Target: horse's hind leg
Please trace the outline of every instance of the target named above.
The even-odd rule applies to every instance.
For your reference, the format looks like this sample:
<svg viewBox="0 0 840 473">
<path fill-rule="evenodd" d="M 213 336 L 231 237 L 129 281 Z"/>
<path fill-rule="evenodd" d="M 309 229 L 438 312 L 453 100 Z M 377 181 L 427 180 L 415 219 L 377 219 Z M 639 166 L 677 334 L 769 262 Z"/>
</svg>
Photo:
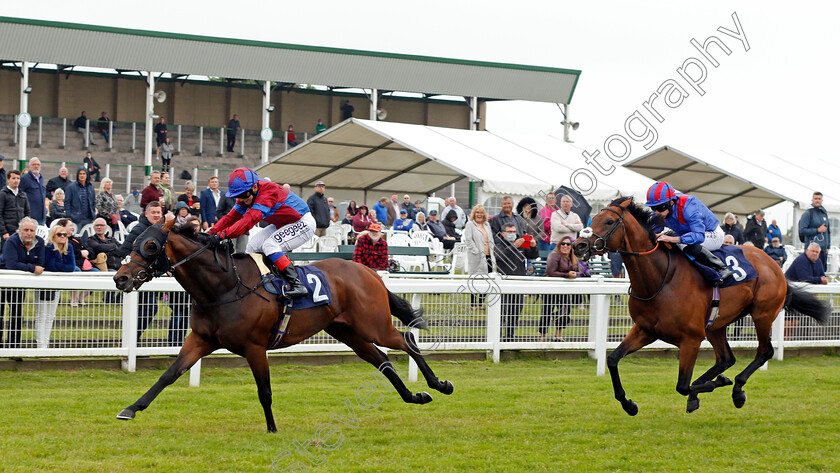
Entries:
<svg viewBox="0 0 840 473">
<path fill-rule="evenodd" d="M 217 348 L 198 335 L 192 333 L 187 336 L 180 352 L 173 364 L 161 375 L 159 379 L 147 392 L 131 405 L 123 410 L 117 415 L 117 419 L 126 420 L 134 419 L 136 411 L 141 411 L 148 407 L 153 400 L 158 396 L 163 389 L 176 381 L 179 377 L 196 363 L 202 357 L 213 352 Z"/>
<path fill-rule="evenodd" d="M 376 367 L 392 384 L 405 402 L 419 404 L 424 404 L 432 401 L 432 396 L 425 392 L 415 394 L 410 391 L 399 376 L 385 353 L 376 348 L 372 343 L 366 341 L 348 326 L 344 324 L 332 324 L 324 330 L 333 337 L 349 346 L 359 357 Z"/>
<path fill-rule="evenodd" d="M 756 334 L 759 342 L 756 357 L 743 371 L 736 376 L 732 394 L 733 402 L 736 408 L 741 408 L 744 404 L 746 400 L 746 395 L 743 390 L 743 386 L 751 375 L 773 357 L 774 351 L 770 339 L 770 329 L 774 317 L 762 317 L 754 314 L 754 321 L 756 330 Z"/>
<path fill-rule="evenodd" d="M 653 342 L 654 338 L 634 325 L 621 343 L 607 358 L 607 365 L 609 369 L 614 390 L 615 399 L 621 403 L 622 407 L 629 415 L 634 416 L 638 413 L 638 405 L 630 399 L 626 399 L 626 394 L 622 386 L 618 370 L 618 362 L 624 357 Z"/>
<path fill-rule="evenodd" d="M 253 374 L 257 387 L 259 400 L 264 410 L 268 433 L 274 433 L 277 431 L 271 407 L 272 403 L 272 395 L 270 381 L 270 372 L 265 348 L 258 345 L 252 345 L 246 348 L 245 355 Z"/>
<path fill-rule="evenodd" d="M 396 346 L 389 344 L 384 345 L 390 348 L 399 349 L 407 352 L 412 359 L 416 362 L 420 371 L 426 380 L 429 387 L 447 395 L 452 394 L 454 387 L 450 381 L 442 381 L 437 378 L 426 362 L 417 345 L 413 334 L 407 331 L 403 332 L 398 332 L 402 338 L 402 344 L 395 344 Z"/>
<path fill-rule="evenodd" d="M 698 393 L 706 391 L 700 391 L 700 386 L 704 386 L 709 382 L 712 389 L 733 384 L 731 380 L 721 374 L 735 363 L 735 357 L 726 339 L 726 327 L 707 333 L 707 338 L 713 346 L 716 356 L 716 363 L 705 373 L 696 379 L 691 385 L 691 391 L 688 396 L 687 407 L 687 412 L 691 413 L 699 408 L 699 404 Z"/>
</svg>

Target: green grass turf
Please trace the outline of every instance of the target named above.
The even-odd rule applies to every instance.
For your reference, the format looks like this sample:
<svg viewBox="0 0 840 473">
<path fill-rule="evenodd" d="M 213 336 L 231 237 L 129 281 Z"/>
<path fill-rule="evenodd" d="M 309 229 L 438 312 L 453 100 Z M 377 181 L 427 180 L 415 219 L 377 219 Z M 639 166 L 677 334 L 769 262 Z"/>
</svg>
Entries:
<svg viewBox="0 0 840 473">
<path fill-rule="evenodd" d="M 375 369 L 363 363 L 322 366 L 273 365 L 274 410 L 280 433 L 267 435 L 251 372 L 244 368 L 204 368 L 201 388 L 189 388 L 186 376 L 170 387 L 133 421 L 117 421 L 114 416 L 143 393 L 163 371 L 145 369 L 135 373 L 102 370 L 70 371 L 0 372 L 0 471 L 7 472 L 105 472 L 168 471 L 272 472 L 272 461 L 287 449 L 292 453 L 275 464 L 276 472 L 302 461 L 312 472 L 350 472 L 730 471 L 735 472 L 840 471 L 840 357 L 824 357 L 772 361 L 768 371 L 758 371 L 746 386 L 748 401 L 740 411 L 731 404 L 731 386 L 702 396 L 700 411 L 685 414 L 685 398 L 675 392 L 677 360 L 630 358 L 620 363 L 625 390 L 640 406 L 638 417 L 628 417 L 613 398 L 609 377 L 595 377 L 593 360 L 519 360 L 500 363 L 431 361 L 436 374 L 455 383 L 455 393 L 449 397 L 433 391 L 434 402 L 421 406 L 404 404 L 395 393 L 387 393 L 379 407 L 364 411 L 354 398 L 358 387 L 374 381 Z M 320 425 L 331 422 L 340 431 L 321 441 L 322 446 L 342 442 L 329 452 L 309 444 Z M 323 456 L 321 465 L 314 466 L 295 450 L 294 442 L 308 446 L 314 458 Z M 352 417 L 344 401 L 353 406 L 358 426 L 353 428 L 334 420 L 332 416 Z M 729 374 L 733 377 L 748 361 L 742 358 Z M 423 382 L 409 384 L 413 391 L 428 390 Z M 709 361 L 701 361 L 695 374 L 711 365 Z"/>
</svg>

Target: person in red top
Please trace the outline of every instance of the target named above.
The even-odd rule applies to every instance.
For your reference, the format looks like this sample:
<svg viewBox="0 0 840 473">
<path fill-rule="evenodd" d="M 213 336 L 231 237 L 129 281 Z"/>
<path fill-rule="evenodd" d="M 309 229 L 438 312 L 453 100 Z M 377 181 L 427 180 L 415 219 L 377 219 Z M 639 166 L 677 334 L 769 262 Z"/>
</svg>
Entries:
<svg viewBox="0 0 840 473">
<path fill-rule="evenodd" d="M 375 270 L 388 270 L 388 246 L 386 241 L 382 238 L 380 225 L 376 223 L 371 223 L 368 228 L 368 233 L 361 235 L 357 240 L 354 251 L 353 261 L 364 265 Z"/>
<path fill-rule="evenodd" d="M 219 240 L 240 237 L 263 219 L 269 224 L 258 233 L 250 237 L 246 251 L 250 253 L 261 252 L 270 258 L 292 288 L 284 294 L 290 298 L 304 297 L 308 292 L 298 278 L 294 265 L 285 254 L 300 246 L 313 237 L 316 224 L 305 201 L 289 190 L 278 184 L 265 180 L 260 180 L 256 172 L 250 169 L 242 167 L 234 170 L 229 177 L 229 188 L 225 196 L 236 198 L 236 203 L 231 211 L 223 217 L 208 231 Z"/>
<path fill-rule="evenodd" d="M 149 185 L 143 189 L 141 198 L 140 207 L 144 210 L 150 201 L 161 201 L 162 205 L 163 192 L 160 187 L 161 175 L 160 171 L 154 171 L 150 174 L 149 181 Z M 164 208 L 164 213 L 167 211 Z"/>
</svg>

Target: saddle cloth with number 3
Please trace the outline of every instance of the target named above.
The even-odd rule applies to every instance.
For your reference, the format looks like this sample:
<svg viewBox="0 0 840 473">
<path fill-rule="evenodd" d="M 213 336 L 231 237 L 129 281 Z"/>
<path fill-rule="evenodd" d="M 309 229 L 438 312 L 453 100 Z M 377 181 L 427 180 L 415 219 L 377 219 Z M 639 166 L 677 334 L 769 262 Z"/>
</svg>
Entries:
<svg viewBox="0 0 840 473">
<path fill-rule="evenodd" d="M 733 276 L 729 278 L 723 283 L 722 288 L 733 286 L 753 279 L 758 276 L 756 271 L 752 264 L 746 259 L 741 248 L 734 245 L 723 245 L 721 248 L 712 252 L 714 254 L 723 261 L 726 266 L 734 272 Z M 700 264 L 693 260 L 695 266 L 710 284 L 715 282 L 720 277 L 719 273 L 708 267 Z"/>
<path fill-rule="evenodd" d="M 297 266 L 296 269 L 300 280 L 306 288 L 308 292 L 307 296 L 292 300 L 292 310 L 299 310 L 306 309 L 322 305 L 327 305 L 331 303 L 331 290 L 328 282 L 323 272 L 315 266 Z M 259 268 L 265 282 L 265 288 L 270 292 L 274 294 L 280 293 L 284 285 L 288 290 L 288 285 L 285 280 L 276 278 L 270 275 L 270 272 L 263 262 L 261 254 L 253 254 L 252 256 Z M 272 284 L 268 284 L 269 278 Z"/>
</svg>

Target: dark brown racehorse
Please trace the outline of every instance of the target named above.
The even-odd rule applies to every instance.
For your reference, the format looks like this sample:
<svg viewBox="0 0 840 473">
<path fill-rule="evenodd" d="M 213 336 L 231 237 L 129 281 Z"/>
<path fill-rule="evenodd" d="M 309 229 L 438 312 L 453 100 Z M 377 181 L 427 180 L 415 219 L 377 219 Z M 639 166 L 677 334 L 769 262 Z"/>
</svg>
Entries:
<svg viewBox="0 0 840 473">
<path fill-rule="evenodd" d="M 259 270 L 250 256 L 230 254 L 208 244 L 205 235 L 196 233 L 191 227 L 177 228 L 172 221 L 150 227 L 136 239 L 129 261 L 113 276 L 118 289 L 129 292 L 170 269 L 183 288 L 192 296 L 191 329 L 176 360 L 144 395 L 118 415 L 118 419 L 133 419 L 136 412 L 145 409 L 165 387 L 171 384 L 201 358 L 222 347 L 246 358 L 253 372 L 269 432 L 277 432 L 271 408 L 272 400 L 269 367 L 266 352 L 270 335 L 280 313 L 278 300 L 261 286 Z M 392 313 L 409 327 L 427 328 L 421 310 L 414 311 L 407 301 L 388 291 L 381 279 L 373 270 L 359 264 L 339 259 L 328 259 L 315 264 L 327 277 L 332 293 L 331 304 L 293 312 L 280 348 L 291 346 L 309 338 L 323 330 L 353 349 L 359 357 L 375 366 L 394 386 L 405 402 L 419 404 L 429 403 L 433 399 L 426 391 L 415 394 L 408 390 L 388 359 L 374 344 L 407 352 L 417 363 L 429 386 L 445 394 L 453 393 L 453 385 L 436 377 L 421 355 L 412 334 L 396 330 L 391 320 Z"/>
<path fill-rule="evenodd" d="M 721 289 L 719 315 L 712 325 L 705 329 L 712 298 L 712 289 L 678 248 L 656 243 L 656 237 L 650 224 L 651 211 L 635 204 L 630 197 L 622 197 L 614 201 L 593 218 L 591 227 L 583 230 L 574 247 L 576 254 L 583 259 L 609 251 L 620 251 L 632 285 L 628 307 L 634 325 L 621 343 L 608 357 L 607 361 L 616 398 L 628 414 L 637 415 L 637 404 L 626 397 L 617 368 L 620 359 L 659 339 L 679 347 L 679 375 L 676 389 L 680 394 L 688 396 L 687 411 L 692 412 L 699 407 L 698 395 L 733 383 L 721 374 L 736 362 L 726 337 L 726 327 L 749 313 L 755 326 L 758 343 L 757 356 L 735 379 L 732 395 L 734 405 L 739 408 L 747 401 L 743 386 L 752 374 L 773 356 L 770 337 L 771 325 L 782 308 L 792 308 L 825 324 L 831 309 L 808 293 L 789 285 L 778 265 L 765 252 L 753 247 L 742 247 L 745 256 L 757 271 L 759 277 L 737 285 Z M 692 383 L 691 378 L 701 342 L 706 337 L 715 350 L 716 360 L 714 366 Z"/>
</svg>

